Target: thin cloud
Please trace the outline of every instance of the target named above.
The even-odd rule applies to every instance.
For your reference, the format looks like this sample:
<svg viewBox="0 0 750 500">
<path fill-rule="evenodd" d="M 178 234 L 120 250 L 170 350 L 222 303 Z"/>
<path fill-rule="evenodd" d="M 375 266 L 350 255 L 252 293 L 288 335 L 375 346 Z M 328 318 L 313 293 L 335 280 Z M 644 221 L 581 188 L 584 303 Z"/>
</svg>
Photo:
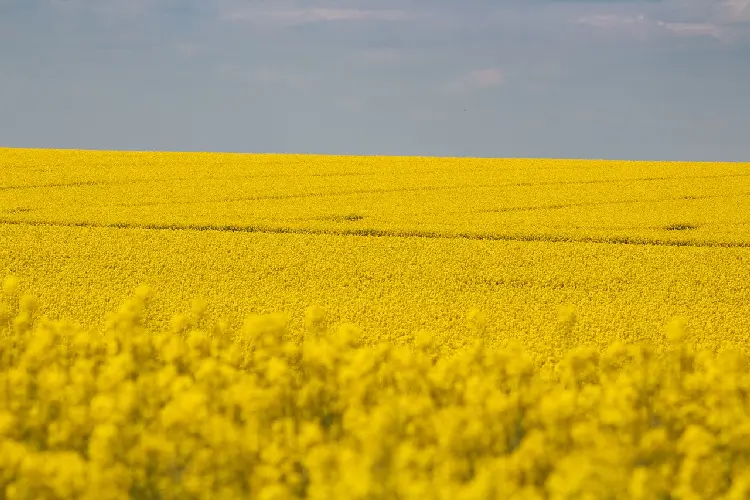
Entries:
<svg viewBox="0 0 750 500">
<path fill-rule="evenodd" d="M 641 15 L 636 17 L 617 14 L 597 14 L 593 15 L 589 15 L 579 18 L 576 23 L 590 26 L 598 28 L 610 28 L 622 26 L 633 26 L 646 23 L 645 16 Z"/>
<path fill-rule="evenodd" d="M 723 38 L 722 30 L 716 25 L 709 23 L 670 23 L 659 21 L 657 24 L 667 30 L 677 35 L 686 36 L 711 36 L 718 39 Z"/>
<path fill-rule="evenodd" d="M 612 34 L 622 33 L 642 39 L 666 34 L 674 36 L 691 37 L 711 37 L 717 40 L 724 41 L 728 39 L 726 31 L 722 27 L 710 22 L 668 22 L 650 19 L 643 15 L 635 16 L 612 14 L 599 14 L 580 17 L 575 23 L 602 30 Z"/>
<path fill-rule="evenodd" d="M 446 90 L 454 92 L 472 90 L 479 90 L 499 87 L 505 83 L 505 74 L 503 70 L 499 68 L 487 68 L 471 71 L 459 79 L 449 83 L 445 87 Z"/>
<path fill-rule="evenodd" d="M 710 2 L 703 0 L 680 0 L 655 3 L 655 9 L 636 15 L 623 4 L 618 5 L 619 12 L 600 12 L 579 17 L 574 23 L 597 29 L 615 36 L 629 35 L 642 39 L 649 39 L 662 36 L 695 37 L 706 37 L 725 42 L 733 42 L 747 38 L 748 32 L 746 23 L 750 22 L 750 0 L 721 0 Z"/>
<path fill-rule="evenodd" d="M 503 84 L 505 80 L 504 72 L 498 68 L 492 68 L 488 69 L 483 69 L 470 72 L 464 79 L 468 85 L 477 88 L 495 87 Z"/>
<path fill-rule="evenodd" d="M 381 21 L 398 21 L 407 17 L 405 11 L 397 10 L 378 10 L 347 8 L 314 8 L 274 10 L 262 10 L 255 8 L 251 9 L 240 9 L 229 13 L 224 17 L 231 21 L 252 21 L 273 22 L 286 25 L 296 25 L 325 22 Z"/>
<path fill-rule="evenodd" d="M 750 22 L 750 0 L 728 0 L 721 3 L 717 8 L 716 17 L 718 21 L 728 24 L 739 23 L 746 23 Z"/>
<path fill-rule="evenodd" d="M 81 10 L 88 10 L 102 16 L 127 20 L 134 20 L 143 17 L 158 7 L 159 3 L 152 0 L 130 0 L 126 1 L 112 0 L 51 0 L 50 4 L 54 7 L 64 12 L 75 12 Z"/>
</svg>

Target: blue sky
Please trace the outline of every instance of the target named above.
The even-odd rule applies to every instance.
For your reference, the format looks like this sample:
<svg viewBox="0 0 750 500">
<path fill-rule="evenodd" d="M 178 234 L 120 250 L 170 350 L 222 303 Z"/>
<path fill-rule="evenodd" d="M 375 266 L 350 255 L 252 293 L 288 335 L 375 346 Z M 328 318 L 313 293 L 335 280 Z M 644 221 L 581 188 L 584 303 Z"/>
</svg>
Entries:
<svg viewBox="0 0 750 500">
<path fill-rule="evenodd" d="M 0 0 L 0 146 L 193 151 L 293 152 L 302 153 L 750 161 L 750 0 L 573 1 L 557 0 Z"/>
</svg>

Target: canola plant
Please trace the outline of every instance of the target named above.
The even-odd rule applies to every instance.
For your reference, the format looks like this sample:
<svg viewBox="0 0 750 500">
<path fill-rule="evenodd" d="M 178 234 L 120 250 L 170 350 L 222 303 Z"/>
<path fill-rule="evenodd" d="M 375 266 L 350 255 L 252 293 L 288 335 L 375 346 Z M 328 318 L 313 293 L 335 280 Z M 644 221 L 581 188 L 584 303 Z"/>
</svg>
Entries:
<svg viewBox="0 0 750 500">
<path fill-rule="evenodd" d="M 205 320 L 206 301 L 194 300 L 190 311 L 174 318 L 169 329 L 150 331 L 142 326 L 153 298 L 149 287 L 142 286 L 110 316 L 102 331 L 40 318 L 38 300 L 20 290 L 17 278 L 4 279 L 0 323 L 0 497 L 10 499 L 226 498 L 293 499 L 443 498 L 448 499 L 531 498 L 741 499 L 750 496 L 750 375 L 747 355 L 731 345 L 697 350 L 695 333 L 678 317 L 667 324 L 658 345 L 614 343 L 602 351 L 591 346 L 560 347 L 550 358 L 524 352 L 514 340 L 498 347 L 484 341 L 485 317 L 480 310 L 470 310 L 466 319 L 474 333 L 466 347 L 443 353 L 427 331 L 418 332 L 409 345 L 398 346 L 385 342 L 363 346 L 364 331 L 348 323 L 332 329 L 322 307 L 308 307 L 302 331 L 290 331 L 281 315 L 250 315 L 239 330 Z M 563 308 L 559 320 L 563 330 L 575 322 L 575 310 Z"/>
<path fill-rule="evenodd" d="M 106 316 L 142 282 L 152 283 L 155 300 L 146 324 L 154 330 L 168 329 L 172 317 L 188 309 L 193 297 L 208 300 L 207 318 L 240 329 L 246 314 L 286 313 L 291 331 L 304 329 L 304 309 L 313 302 L 324 306 L 332 323 L 354 322 L 368 332 L 364 343 L 408 344 L 415 330 L 433 331 L 438 344 L 460 349 L 469 333 L 464 321 L 466 311 L 477 306 L 487 317 L 487 339 L 492 346 L 514 337 L 529 351 L 545 353 L 551 348 L 547 339 L 557 333 L 556 310 L 566 304 L 574 305 L 579 315 L 566 341 L 572 346 L 585 341 L 602 349 L 616 341 L 658 343 L 659 330 L 672 316 L 683 316 L 701 332 L 700 347 L 709 347 L 728 339 L 745 346 L 750 338 L 750 302 L 744 300 L 750 290 L 750 226 L 745 222 L 750 211 L 750 164 L 734 163 L 589 161 L 579 160 L 443 158 L 0 149 L 0 274 L 20 275 L 40 300 L 40 313 L 54 320 L 70 319 L 85 327 L 102 326 Z"/>
<path fill-rule="evenodd" d="M 750 247 L 750 226 L 744 223 L 750 210 L 750 163 L 611 161 L 589 160 L 331 156 L 319 155 L 138 152 L 13 149 L 0 148 L 0 221 L 43 225 L 288 233 L 457 238 L 503 241 L 557 241 L 738 247 Z"/>
<path fill-rule="evenodd" d="M 722 163 L 220 154 L 0 149 L 0 278 L 6 274 L 0 299 L 0 499 L 114 498 L 403 499 L 737 499 L 750 498 L 750 349 L 750 224 L 750 164 Z"/>
</svg>

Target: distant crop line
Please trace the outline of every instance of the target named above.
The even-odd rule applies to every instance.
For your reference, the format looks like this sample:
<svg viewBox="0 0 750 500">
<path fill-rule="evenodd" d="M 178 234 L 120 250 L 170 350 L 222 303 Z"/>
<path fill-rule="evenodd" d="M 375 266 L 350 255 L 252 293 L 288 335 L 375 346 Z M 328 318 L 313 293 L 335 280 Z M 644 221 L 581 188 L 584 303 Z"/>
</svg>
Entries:
<svg viewBox="0 0 750 500">
<path fill-rule="evenodd" d="M 134 184 L 157 182 L 163 182 L 177 180 L 186 180 L 187 178 L 183 179 L 137 179 L 118 181 L 80 181 L 64 183 L 53 183 L 29 185 L 0 186 L 0 191 L 9 190 L 41 189 L 48 188 L 88 187 L 111 186 L 120 186 Z"/>
<path fill-rule="evenodd" d="M 377 172 L 369 173 L 323 173 L 311 174 L 292 172 L 283 174 L 259 174 L 232 176 L 197 176 L 172 178 L 142 179 L 115 181 L 79 181 L 64 183 L 52 183 L 29 185 L 18 185 L 0 186 L 0 191 L 65 187 L 114 186 L 143 183 L 154 183 L 182 181 L 219 180 L 227 180 L 280 177 L 311 177 L 360 176 L 377 175 Z M 680 180 L 741 177 L 750 177 L 750 173 L 744 174 L 724 174 L 666 177 L 623 178 L 590 180 L 570 180 L 531 182 L 513 182 L 494 184 L 460 186 L 455 188 L 466 187 L 486 188 L 491 187 L 526 187 L 560 185 L 591 184 L 670 180 Z"/>
<path fill-rule="evenodd" d="M 63 183 L 52 183 L 46 184 L 26 185 L 22 185 L 0 186 L 0 191 L 15 190 L 34 189 L 45 188 L 68 187 L 93 186 L 101 185 L 99 182 L 91 181 L 77 181 L 79 182 Z"/>
<path fill-rule="evenodd" d="M 672 180 L 706 179 L 715 178 L 750 177 L 750 173 L 744 173 L 740 174 L 725 174 L 703 175 L 687 176 L 663 177 L 624 178 L 591 180 L 550 181 L 534 182 L 517 182 L 511 185 L 528 187 L 533 186 L 562 185 L 587 184 L 614 183 L 649 181 Z"/>
<path fill-rule="evenodd" d="M 625 237 L 582 237 L 549 235 L 473 233 L 440 233 L 435 231 L 360 229 L 323 229 L 265 226 L 254 225 L 244 226 L 233 225 L 163 224 L 131 223 L 124 222 L 112 223 L 61 221 L 49 221 L 39 220 L 35 221 L 6 219 L 0 218 L 0 224 L 11 225 L 83 228 L 98 228 L 167 231 L 181 231 L 202 232 L 206 231 L 243 233 L 288 234 L 406 238 L 447 239 L 456 239 L 494 241 L 543 242 L 552 243 L 593 243 L 648 246 L 705 247 L 728 248 L 750 248 L 750 242 L 725 242 L 670 240 L 661 240 L 649 238 Z"/>
<path fill-rule="evenodd" d="M 333 197 L 361 194 L 381 194 L 397 192 L 408 192 L 431 191 L 449 190 L 484 187 L 493 187 L 489 185 L 466 185 L 462 186 L 433 186 L 390 188 L 365 189 L 331 192 L 304 193 L 296 194 L 260 195 L 204 200 L 170 201 L 162 201 L 131 203 L 121 203 L 111 205 L 113 206 L 136 207 L 147 206 L 176 205 L 208 204 L 213 203 L 229 203 L 243 201 L 253 201 L 276 200 Z"/>
<path fill-rule="evenodd" d="M 593 202 L 582 202 L 562 204 L 537 205 L 533 206 L 502 207 L 490 209 L 472 211 L 471 213 L 493 213 L 516 212 L 555 210 L 571 208 L 607 206 L 611 205 L 630 204 L 639 204 L 658 203 L 672 201 L 688 201 L 720 198 L 741 197 L 750 195 L 750 191 L 744 193 L 740 193 L 716 195 L 708 195 L 684 196 L 650 199 L 640 199 L 609 201 Z"/>
<path fill-rule="evenodd" d="M 270 174 L 223 176 L 203 176 L 145 179 L 134 179 L 114 181 L 97 181 L 93 180 L 87 181 L 61 182 L 38 184 L 0 186 L 0 191 L 7 190 L 42 189 L 49 188 L 84 187 L 119 186 L 133 184 L 162 183 L 186 181 L 223 180 L 287 177 L 335 177 L 360 176 L 377 175 L 373 173 L 318 173 L 314 174 L 292 173 L 286 174 Z"/>
<path fill-rule="evenodd" d="M 462 189 L 476 189 L 499 188 L 521 186 L 527 187 L 531 186 L 610 183 L 636 181 L 648 181 L 661 180 L 736 177 L 750 177 L 750 174 L 723 174 L 719 175 L 671 177 L 664 178 L 658 177 L 626 179 L 613 179 L 593 181 L 562 181 L 531 183 L 520 183 L 516 182 L 499 184 L 473 184 L 453 186 L 434 186 L 387 188 L 352 190 L 345 191 L 291 194 L 267 195 L 248 196 L 229 198 L 205 200 L 173 201 L 162 201 L 114 204 L 113 206 L 136 207 L 148 206 L 181 205 L 220 203 L 228 203 L 244 201 L 257 201 L 333 197 L 360 194 L 381 194 L 399 192 L 407 192 L 430 191 Z M 548 207 L 544 206 L 503 210 L 497 210 L 498 212 L 509 211 L 542 210 L 548 208 L 557 209 L 566 207 L 561 205 Z M 496 210 L 488 210 L 493 213 Z"/>
<path fill-rule="evenodd" d="M 295 175 L 299 176 L 320 177 L 324 177 L 357 176 L 368 176 L 377 175 L 376 172 L 365 173 L 361 172 L 352 172 L 350 173 L 321 173 L 305 174 L 307 175 L 301 174 L 289 174 L 290 176 Z"/>
</svg>

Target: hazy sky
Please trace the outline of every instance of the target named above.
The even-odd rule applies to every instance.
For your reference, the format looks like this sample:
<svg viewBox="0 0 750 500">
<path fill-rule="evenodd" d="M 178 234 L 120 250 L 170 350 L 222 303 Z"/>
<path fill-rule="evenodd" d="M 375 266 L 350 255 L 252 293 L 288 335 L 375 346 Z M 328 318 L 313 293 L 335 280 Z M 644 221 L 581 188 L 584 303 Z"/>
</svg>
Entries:
<svg viewBox="0 0 750 500">
<path fill-rule="evenodd" d="M 750 161 L 750 0 L 575 1 L 553 0 L 0 0 L 0 146 L 112 149 L 517 157 L 563 157 Z"/>
</svg>

